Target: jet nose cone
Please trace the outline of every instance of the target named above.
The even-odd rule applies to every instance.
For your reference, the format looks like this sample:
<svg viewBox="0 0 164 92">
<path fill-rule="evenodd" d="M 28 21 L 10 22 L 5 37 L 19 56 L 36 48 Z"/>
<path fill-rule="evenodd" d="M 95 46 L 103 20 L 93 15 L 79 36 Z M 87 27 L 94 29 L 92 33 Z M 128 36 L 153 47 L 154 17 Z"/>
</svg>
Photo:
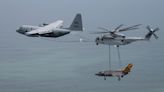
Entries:
<svg viewBox="0 0 164 92">
<path fill-rule="evenodd" d="M 22 34 L 22 31 L 18 29 L 15 31 L 19 33 Z"/>
<path fill-rule="evenodd" d="M 97 73 L 94 75 L 99 76 L 100 76 L 100 73 Z"/>
<path fill-rule="evenodd" d="M 25 34 L 25 32 L 19 29 L 18 29 L 15 31 L 21 34 Z"/>
<path fill-rule="evenodd" d="M 20 32 L 18 29 L 15 31 L 19 33 Z"/>
</svg>

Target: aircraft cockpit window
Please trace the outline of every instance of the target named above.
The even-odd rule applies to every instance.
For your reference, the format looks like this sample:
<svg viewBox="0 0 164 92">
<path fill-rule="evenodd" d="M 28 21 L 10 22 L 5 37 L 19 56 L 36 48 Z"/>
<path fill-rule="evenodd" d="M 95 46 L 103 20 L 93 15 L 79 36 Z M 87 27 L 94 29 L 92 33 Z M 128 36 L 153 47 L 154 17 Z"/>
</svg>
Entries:
<svg viewBox="0 0 164 92">
<path fill-rule="evenodd" d="M 22 30 L 25 28 L 21 27 L 18 29 Z"/>
<path fill-rule="evenodd" d="M 100 71 L 99 74 L 102 74 L 104 72 Z"/>
</svg>

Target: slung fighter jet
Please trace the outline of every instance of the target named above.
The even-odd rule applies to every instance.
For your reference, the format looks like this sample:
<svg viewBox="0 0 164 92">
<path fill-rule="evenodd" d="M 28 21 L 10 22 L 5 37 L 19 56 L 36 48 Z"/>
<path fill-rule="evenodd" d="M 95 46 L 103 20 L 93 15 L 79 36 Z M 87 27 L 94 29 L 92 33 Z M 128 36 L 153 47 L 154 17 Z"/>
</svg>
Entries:
<svg viewBox="0 0 164 92">
<path fill-rule="evenodd" d="M 117 70 L 115 71 L 113 70 L 101 71 L 100 72 L 95 74 L 97 76 L 104 77 L 104 80 L 106 80 L 106 77 L 118 77 L 119 82 L 121 79 L 122 78 L 126 75 L 130 73 L 128 72 L 130 72 L 132 67 L 133 67 L 133 64 L 128 64 L 128 65 L 125 69 L 121 70 Z"/>
<path fill-rule="evenodd" d="M 24 25 L 22 26 L 17 30 L 16 31 L 21 34 L 31 37 L 52 37 L 54 38 L 66 35 L 67 34 L 68 34 L 73 31 L 80 31 L 78 32 L 82 31 L 81 32 L 83 31 L 82 20 L 81 14 L 77 14 L 74 19 L 72 23 L 69 28 L 63 28 L 63 22 L 62 20 L 58 20 L 54 22 L 49 24 L 45 24 L 45 23 L 41 26 L 36 26 Z"/>
</svg>

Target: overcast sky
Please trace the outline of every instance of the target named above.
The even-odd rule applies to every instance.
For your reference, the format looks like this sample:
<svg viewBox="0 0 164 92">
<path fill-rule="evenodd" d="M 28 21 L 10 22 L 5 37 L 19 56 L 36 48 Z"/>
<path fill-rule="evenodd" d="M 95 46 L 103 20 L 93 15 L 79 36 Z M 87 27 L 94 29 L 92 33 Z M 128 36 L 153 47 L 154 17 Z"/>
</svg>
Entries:
<svg viewBox="0 0 164 92">
<path fill-rule="evenodd" d="M 120 24 L 130 25 L 139 24 L 143 24 L 143 27 L 147 26 L 145 25 L 150 25 L 154 27 L 158 26 L 161 29 L 163 29 L 164 22 L 163 19 L 164 14 L 163 10 L 164 2 L 163 0 L 91 0 L 59 0 L 0 0 L 0 32 L 1 30 L 0 38 L 1 36 L 0 43 L 3 44 L 7 44 L 7 42 L 9 42 L 13 40 L 17 40 L 21 39 L 16 37 L 20 36 L 14 31 L 22 25 L 26 24 L 31 25 L 38 25 L 44 22 L 49 23 L 56 21 L 57 19 L 61 19 L 64 20 L 64 26 L 68 27 L 72 21 L 76 13 L 81 13 L 83 18 L 83 23 L 84 27 L 86 30 L 84 31 L 98 31 L 97 27 L 101 26 L 104 27 L 112 28 Z"/>
</svg>

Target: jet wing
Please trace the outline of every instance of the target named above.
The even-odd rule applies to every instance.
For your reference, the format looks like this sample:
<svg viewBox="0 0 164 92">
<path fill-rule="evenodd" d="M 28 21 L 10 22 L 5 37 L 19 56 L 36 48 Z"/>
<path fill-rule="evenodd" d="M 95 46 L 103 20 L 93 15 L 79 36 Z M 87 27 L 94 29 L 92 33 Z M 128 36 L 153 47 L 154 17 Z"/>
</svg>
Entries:
<svg viewBox="0 0 164 92">
<path fill-rule="evenodd" d="M 33 30 L 29 32 L 25 33 L 28 35 L 40 34 L 44 34 L 53 32 L 53 30 L 56 30 L 54 29 L 59 28 L 63 26 L 63 21 L 62 20 L 58 20 L 50 24 L 43 27 L 39 28 L 35 30 Z"/>
</svg>

